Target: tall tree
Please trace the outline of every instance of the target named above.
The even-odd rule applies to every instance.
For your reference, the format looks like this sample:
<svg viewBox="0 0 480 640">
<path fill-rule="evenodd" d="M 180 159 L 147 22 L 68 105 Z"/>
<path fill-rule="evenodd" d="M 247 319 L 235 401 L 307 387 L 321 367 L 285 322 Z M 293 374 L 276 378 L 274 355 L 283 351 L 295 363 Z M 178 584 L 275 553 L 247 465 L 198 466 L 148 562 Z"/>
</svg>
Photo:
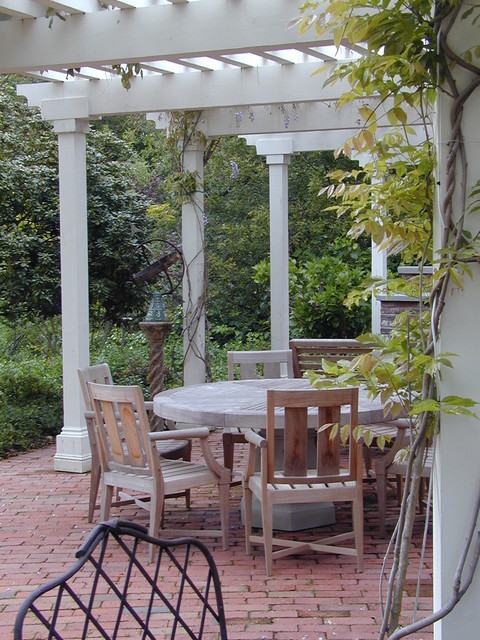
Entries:
<svg viewBox="0 0 480 640">
<path fill-rule="evenodd" d="M 55 137 L 50 123 L 43 121 L 38 113 L 28 108 L 23 98 L 16 96 L 13 78 L 1 77 L 0 82 L 0 291 L 0 314 L 12 321 L 25 317 L 46 319 L 60 314 L 59 218 L 57 148 Z M 133 284 L 130 272 L 137 267 L 132 263 L 132 254 L 138 240 L 132 229 L 146 230 L 150 225 L 145 211 L 152 200 L 138 191 L 134 168 L 135 155 L 129 145 L 116 137 L 112 132 L 93 131 L 88 137 L 87 164 L 89 235 L 90 306 L 105 319 L 118 323 L 122 316 L 144 306 L 145 293 Z"/>
</svg>

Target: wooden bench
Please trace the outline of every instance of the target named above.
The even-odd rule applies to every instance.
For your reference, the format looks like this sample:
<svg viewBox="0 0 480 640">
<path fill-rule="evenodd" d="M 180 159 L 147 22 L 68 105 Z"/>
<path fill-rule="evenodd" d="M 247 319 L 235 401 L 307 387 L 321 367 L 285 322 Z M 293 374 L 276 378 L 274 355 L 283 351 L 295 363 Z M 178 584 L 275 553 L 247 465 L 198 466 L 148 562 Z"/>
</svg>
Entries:
<svg viewBox="0 0 480 640">
<path fill-rule="evenodd" d="M 357 356 L 371 351 L 373 347 L 362 343 L 354 339 L 291 339 L 289 345 L 292 352 L 294 377 L 302 377 L 307 370 L 312 370 L 318 373 L 322 371 L 322 360 L 325 359 L 329 361 L 347 360 L 351 360 Z"/>
</svg>

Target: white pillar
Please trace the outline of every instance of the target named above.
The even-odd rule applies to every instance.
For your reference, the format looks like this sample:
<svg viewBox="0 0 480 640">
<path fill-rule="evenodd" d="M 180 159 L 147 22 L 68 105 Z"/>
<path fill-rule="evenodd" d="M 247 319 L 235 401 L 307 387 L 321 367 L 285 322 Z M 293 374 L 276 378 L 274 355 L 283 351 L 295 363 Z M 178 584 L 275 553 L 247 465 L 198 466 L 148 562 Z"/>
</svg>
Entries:
<svg viewBox="0 0 480 640">
<path fill-rule="evenodd" d="M 438 609 L 447 602 L 451 594 L 455 569 L 461 553 L 472 516 L 473 505 L 480 487 L 480 429 L 479 420 L 443 415 L 437 449 L 437 458 L 434 473 L 434 608 Z M 464 292 L 452 285 L 442 317 L 440 351 L 457 354 L 452 357 L 453 369 L 443 368 L 440 390 L 443 397 L 451 394 L 470 397 L 480 402 L 479 370 L 480 354 L 479 326 L 480 310 L 480 266 L 472 263 L 473 278 L 466 277 Z M 435 626 L 435 640 L 475 640 L 479 637 L 480 621 L 480 573 L 478 568 L 472 586 L 452 612 Z M 480 175 L 480 138 L 478 124 L 478 109 L 480 93 L 478 88 L 464 106 L 462 127 L 466 146 L 468 172 L 467 189 L 468 194 Z M 439 201 L 443 200 L 447 187 L 446 159 L 451 137 L 451 130 L 449 109 L 451 103 L 446 93 L 439 92 L 436 130 L 438 161 Z M 468 21 L 464 20 L 449 36 L 454 49 L 464 52 L 477 43 L 479 31 L 472 25 L 468 33 Z M 480 230 L 478 212 L 468 217 L 466 226 L 474 237 Z M 436 245 L 442 230 L 441 216 L 437 210 L 434 226 Z M 453 206 L 457 216 L 460 208 L 458 197 Z M 457 195 L 463 186 L 457 174 Z M 460 90 L 471 78 L 462 78 Z M 459 77 L 459 66 L 453 72 Z"/>
<path fill-rule="evenodd" d="M 372 239 L 371 252 L 371 272 L 372 278 L 379 278 L 386 279 L 387 275 L 387 254 L 385 250 L 380 250 L 377 244 L 376 245 Z M 381 334 L 381 300 L 376 296 L 372 294 L 372 302 L 371 326 L 372 333 Z"/>
<path fill-rule="evenodd" d="M 289 246 L 288 225 L 288 166 L 290 162 L 290 154 L 268 154 L 265 159 L 269 167 L 270 201 L 270 268 L 271 332 L 271 349 L 288 349 L 289 337 Z"/>
<path fill-rule="evenodd" d="M 371 274 L 372 278 L 380 278 L 386 280 L 387 276 L 387 250 L 380 250 L 378 245 L 372 239 L 371 246 Z M 371 329 L 372 333 L 381 334 L 381 299 L 372 294 L 371 307 Z M 364 153 L 357 153 L 354 158 L 359 162 L 360 167 L 364 167 L 366 164 L 371 162 L 371 158 L 370 154 Z M 379 178 L 377 176 L 372 179 L 372 182 L 378 182 Z"/>
<path fill-rule="evenodd" d="M 42 117 L 54 121 L 54 129 L 58 136 L 59 164 L 61 282 L 64 425 L 61 434 L 57 438 L 57 449 L 53 465 L 56 471 L 85 472 L 91 468 L 91 456 L 87 430 L 85 425 L 83 400 L 78 380 L 77 369 L 89 365 L 88 255 L 87 224 L 86 151 L 86 134 L 89 130 L 88 116 L 88 101 L 84 99 L 65 99 L 42 102 Z"/>
<path fill-rule="evenodd" d="M 197 188 L 190 202 L 182 204 L 182 244 L 185 263 L 185 273 L 183 281 L 183 322 L 184 334 L 183 338 L 184 352 L 183 379 L 184 385 L 205 383 L 206 374 L 205 358 L 206 354 L 205 325 L 205 270 L 204 247 L 204 205 L 203 182 L 203 145 L 199 143 L 192 143 L 187 146 L 183 152 L 183 171 L 196 174 Z"/>
</svg>

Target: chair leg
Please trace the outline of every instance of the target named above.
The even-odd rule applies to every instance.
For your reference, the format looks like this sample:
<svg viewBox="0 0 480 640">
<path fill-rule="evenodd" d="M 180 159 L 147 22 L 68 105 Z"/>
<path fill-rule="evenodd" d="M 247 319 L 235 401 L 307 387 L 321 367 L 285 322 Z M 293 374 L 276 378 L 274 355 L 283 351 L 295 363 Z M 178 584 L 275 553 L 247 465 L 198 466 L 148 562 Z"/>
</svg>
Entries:
<svg viewBox="0 0 480 640">
<path fill-rule="evenodd" d="M 155 492 L 151 497 L 150 513 L 149 534 L 152 537 L 157 537 L 159 534 L 161 522 L 163 526 L 164 504 L 164 495 L 159 492 Z M 150 545 L 149 554 L 149 562 L 152 563 L 154 559 L 156 547 L 154 545 Z"/>
<path fill-rule="evenodd" d="M 233 435 L 227 432 L 223 434 L 222 438 L 223 446 L 224 462 L 224 466 L 232 471 L 233 471 L 234 449 L 234 442 Z"/>
<path fill-rule="evenodd" d="M 222 544 L 223 550 L 227 550 L 229 541 L 229 504 L 230 483 L 219 483 L 219 493 L 220 515 L 222 535 Z"/>
<path fill-rule="evenodd" d="M 191 506 L 191 491 L 192 490 L 188 489 L 185 492 L 185 505 L 187 510 L 189 510 Z M 189 445 L 187 453 L 183 456 L 183 460 L 186 461 L 190 462 L 191 460 L 191 441 L 189 441 Z"/>
<path fill-rule="evenodd" d="M 363 572 L 363 553 L 364 539 L 363 504 L 362 497 L 352 502 L 352 515 L 355 544 L 357 555 L 357 567 L 359 573 Z"/>
<path fill-rule="evenodd" d="M 376 476 L 377 492 L 378 504 L 379 534 L 380 538 L 385 538 L 386 512 L 386 490 L 387 492 L 385 470 L 382 465 L 377 465 L 376 470 Z"/>
<path fill-rule="evenodd" d="M 362 448 L 363 450 L 363 455 L 366 474 L 367 478 L 371 478 L 372 476 L 372 461 L 371 448 L 367 446 L 364 444 Z"/>
<path fill-rule="evenodd" d="M 263 535 L 266 570 L 267 576 L 271 576 L 273 567 L 272 551 L 273 543 L 273 506 L 267 501 L 266 505 L 262 500 L 262 517 Z"/>
<path fill-rule="evenodd" d="M 100 465 L 92 465 L 90 480 L 89 506 L 88 509 L 88 521 L 90 524 L 93 520 L 94 510 L 96 505 L 101 476 L 101 469 Z"/>
<path fill-rule="evenodd" d="M 403 480 L 401 475 L 397 474 L 396 477 L 396 492 L 397 504 L 400 505 L 402 500 L 403 486 Z"/>
<path fill-rule="evenodd" d="M 114 488 L 110 485 L 106 485 L 102 482 L 101 494 L 100 517 L 103 522 L 109 519 L 113 495 Z"/>
<path fill-rule="evenodd" d="M 244 498 L 244 524 L 245 534 L 246 554 L 251 555 L 252 551 L 250 539 L 251 534 L 252 530 L 252 491 L 245 485 L 243 494 Z"/>
</svg>

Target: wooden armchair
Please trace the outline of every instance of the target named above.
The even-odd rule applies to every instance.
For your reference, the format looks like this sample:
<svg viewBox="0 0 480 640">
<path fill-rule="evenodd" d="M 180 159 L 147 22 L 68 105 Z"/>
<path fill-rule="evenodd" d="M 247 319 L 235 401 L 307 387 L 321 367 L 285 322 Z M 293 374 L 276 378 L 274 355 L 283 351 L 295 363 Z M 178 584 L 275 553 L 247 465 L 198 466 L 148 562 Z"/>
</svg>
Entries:
<svg viewBox="0 0 480 640">
<path fill-rule="evenodd" d="M 386 510 L 387 496 L 388 476 L 396 478 L 396 491 L 397 501 L 400 502 L 402 491 L 402 480 L 406 475 L 408 462 L 405 460 L 398 460 L 397 457 L 400 451 L 407 446 L 409 442 L 408 429 L 408 423 L 404 420 L 404 426 L 400 429 L 392 447 L 386 454 L 378 459 L 375 464 L 375 474 L 377 490 L 378 504 L 379 530 L 379 535 L 382 539 L 386 534 Z M 432 448 L 428 448 L 425 458 L 424 464 L 421 475 L 422 479 L 426 480 L 430 479 L 433 465 L 433 452 Z M 419 499 L 420 511 L 423 507 L 423 496 L 420 494 Z"/>
<path fill-rule="evenodd" d="M 356 556 L 358 571 L 363 571 L 363 501 L 361 444 L 355 441 L 352 434 L 357 423 L 358 401 L 358 388 L 353 388 L 322 390 L 268 390 L 267 395 L 267 428 L 266 439 L 253 431 L 247 431 L 245 436 L 250 445 L 247 470 L 244 479 L 245 534 L 247 554 L 252 554 L 251 543 L 264 545 L 267 576 L 271 575 L 274 559 L 309 550 Z M 282 538 L 273 536 L 273 508 L 275 504 L 318 503 L 352 502 L 353 531 L 310 542 Z M 331 424 L 340 422 L 341 407 L 346 405 L 349 412 L 350 435 L 348 443 L 348 455 L 344 465 L 344 456 L 340 457 L 340 443 L 339 434 L 333 441 L 329 436 Z M 308 463 L 308 452 L 310 441 L 308 437 L 309 408 L 314 411 L 317 429 L 316 450 L 316 468 L 310 469 Z M 252 534 L 252 501 L 254 495 L 261 504 L 263 532 L 261 536 Z M 275 468 L 275 446 L 283 446 L 284 466 L 279 470 Z M 261 472 L 255 472 L 255 447 L 261 450 Z M 354 547 L 350 548 L 338 543 L 354 536 Z M 283 438 L 275 437 L 276 426 L 283 434 Z M 282 417 L 285 424 L 277 425 Z M 277 545 L 279 550 L 272 550 Z"/>
<path fill-rule="evenodd" d="M 239 379 L 255 379 L 260 377 L 269 378 L 280 378 L 284 374 L 288 377 L 293 377 L 293 369 L 292 352 L 288 350 L 232 351 L 227 352 L 228 380 Z M 234 444 L 246 443 L 242 429 L 235 428 L 224 429 L 223 438 L 224 465 L 233 471 L 234 449 Z"/>
<path fill-rule="evenodd" d="M 318 373 L 322 371 L 322 360 L 326 360 L 335 362 L 339 360 L 352 360 L 356 357 L 372 350 L 371 346 L 363 344 L 357 340 L 353 339 L 291 339 L 289 345 L 292 352 L 294 377 L 301 378 L 307 370 L 312 370 Z"/>
<path fill-rule="evenodd" d="M 247 379 L 254 379 L 262 377 L 267 378 L 279 378 L 283 375 L 290 378 L 294 378 L 293 371 L 293 358 L 291 349 L 283 350 L 243 351 L 231 351 L 227 352 L 228 379 L 233 380 L 237 378 L 244 380 Z"/>
<path fill-rule="evenodd" d="M 162 521 L 165 497 L 180 494 L 188 490 L 214 484 L 218 486 L 221 530 L 189 530 L 191 536 L 222 537 L 223 549 L 228 548 L 228 530 L 230 471 L 219 464 L 213 456 L 207 442 L 209 430 L 204 427 L 165 432 L 151 432 L 141 387 L 106 385 L 87 383 L 88 390 L 94 411 L 102 473 L 101 492 L 101 520 L 109 519 L 114 489 L 119 488 L 150 497 L 148 504 L 142 498 L 134 498 L 136 504 L 150 511 L 149 535 L 158 535 Z M 198 463 L 182 460 L 169 460 L 159 456 L 155 444 L 169 439 L 195 439 L 199 442 L 203 456 L 203 463 Z M 184 535 L 186 531 L 170 530 L 171 534 Z"/>
<path fill-rule="evenodd" d="M 88 382 L 113 385 L 113 380 L 108 363 L 103 363 L 77 370 L 86 409 L 85 417 L 91 452 L 92 463 L 90 481 L 88 516 L 88 523 L 93 521 L 94 510 L 99 509 L 97 499 L 101 476 L 101 467 L 94 421 L 94 414 L 87 386 Z M 180 440 L 172 439 L 157 444 L 158 453 L 165 458 L 190 460 L 191 452 L 191 442 L 187 440 Z M 145 405 L 148 411 L 153 411 L 153 402 L 146 402 Z M 186 492 L 187 509 L 190 505 L 190 494 Z M 125 504 L 124 500 L 116 500 L 115 505 Z"/>
</svg>

